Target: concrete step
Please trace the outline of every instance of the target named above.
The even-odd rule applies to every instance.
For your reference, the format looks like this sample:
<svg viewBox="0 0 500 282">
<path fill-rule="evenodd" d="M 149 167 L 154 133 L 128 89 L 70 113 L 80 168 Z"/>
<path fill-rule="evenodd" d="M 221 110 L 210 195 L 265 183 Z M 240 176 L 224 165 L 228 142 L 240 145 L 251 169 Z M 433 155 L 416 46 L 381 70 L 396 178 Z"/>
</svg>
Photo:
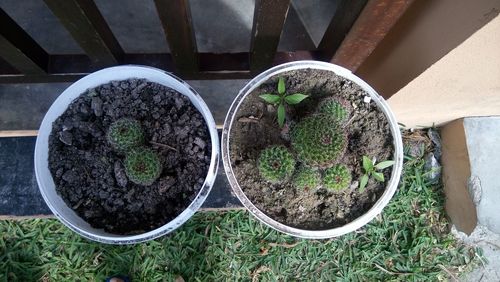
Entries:
<svg viewBox="0 0 500 282">
<path fill-rule="evenodd" d="M 38 129 L 45 114 L 53 102 L 71 83 L 35 83 L 31 84 L 0 84 L 0 137 L 3 131 L 37 130 Z M 239 91 L 249 80 L 239 79 L 241 80 L 188 80 L 187 83 L 191 85 L 202 97 L 207 104 L 214 117 L 216 124 L 221 126 L 224 122 L 225 116 L 232 102 Z"/>
<path fill-rule="evenodd" d="M 47 207 L 39 191 L 34 171 L 33 159 L 36 136 L 26 136 L 24 137 L 6 137 L 0 138 L 0 219 L 22 217 L 45 217 L 52 216 L 51 210 Z M 219 166 L 217 177 L 211 192 L 202 207 L 201 210 L 216 210 L 237 209 L 242 208 L 241 203 L 232 192 L 224 172 L 221 159 Z"/>
<path fill-rule="evenodd" d="M 493 232 L 500 234 L 500 179 L 500 121 L 500 117 L 471 117 L 453 121 L 442 128 L 443 150 L 443 181 L 447 198 L 446 206 L 448 214 L 458 230 L 470 234 L 478 224 L 484 226 Z"/>
<path fill-rule="evenodd" d="M 466 275 L 461 281 L 476 281 L 493 282 L 500 281 L 500 221 L 500 183 L 499 179 L 500 173 L 500 117 L 472 117 L 456 120 L 444 126 L 441 131 L 442 143 L 443 182 L 446 195 L 446 210 L 453 224 L 452 233 L 461 241 L 470 246 L 483 249 L 482 258 L 483 264 Z"/>
</svg>

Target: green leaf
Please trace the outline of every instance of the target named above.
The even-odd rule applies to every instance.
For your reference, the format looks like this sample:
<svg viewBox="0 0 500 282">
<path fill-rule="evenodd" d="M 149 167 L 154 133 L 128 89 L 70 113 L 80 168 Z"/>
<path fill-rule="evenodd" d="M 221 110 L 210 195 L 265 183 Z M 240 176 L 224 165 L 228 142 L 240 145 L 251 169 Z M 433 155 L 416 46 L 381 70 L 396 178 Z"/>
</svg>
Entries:
<svg viewBox="0 0 500 282">
<path fill-rule="evenodd" d="M 376 180 L 380 182 L 384 182 L 384 177 L 383 173 L 379 172 L 375 172 L 375 170 L 372 174 L 375 179 Z"/>
<path fill-rule="evenodd" d="M 285 97 L 285 99 L 286 103 L 291 105 L 300 103 L 303 100 L 308 97 L 310 96 L 299 93 L 296 93 Z"/>
<path fill-rule="evenodd" d="M 278 108 L 277 115 L 278 113 L 278 122 L 280 127 L 283 127 L 285 119 L 285 109 L 283 104 L 280 104 Z"/>
<path fill-rule="evenodd" d="M 363 156 L 362 161 L 363 167 L 365 171 L 365 172 L 370 173 L 372 170 L 373 172 L 373 165 L 372 161 L 368 158 L 369 157 Z"/>
<path fill-rule="evenodd" d="M 363 192 L 368 182 L 368 176 L 369 175 L 365 174 L 361 177 L 359 187 L 361 192 Z"/>
<path fill-rule="evenodd" d="M 280 77 L 278 83 L 278 93 L 280 94 L 284 94 L 286 90 L 285 89 L 285 82 L 284 78 Z"/>
<path fill-rule="evenodd" d="M 266 101 L 266 102 L 271 104 L 275 104 L 280 100 L 280 96 L 271 94 L 263 94 L 259 96 L 259 97 Z"/>
<path fill-rule="evenodd" d="M 391 166 L 396 162 L 391 160 L 390 160 L 388 161 L 384 161 L 379 163 L 375 165 L 375 168 L 381 170 Z"/>
</svg>

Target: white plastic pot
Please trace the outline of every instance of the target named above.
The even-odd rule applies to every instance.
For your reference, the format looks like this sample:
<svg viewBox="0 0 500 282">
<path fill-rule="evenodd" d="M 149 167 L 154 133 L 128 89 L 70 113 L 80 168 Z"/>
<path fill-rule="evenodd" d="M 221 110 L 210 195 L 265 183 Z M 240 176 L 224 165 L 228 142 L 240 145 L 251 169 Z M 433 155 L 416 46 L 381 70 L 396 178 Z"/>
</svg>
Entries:
<svg viewBox="0 0 500 282">
<path fill-rule="evenodd" d="M 350 71 L 342 67 L 332 64 L 316 61 L 297 61 L 276 66 L 262 73 L 247 83 L 234 100 L 226 117 L 222 134 L 222 156 L 225 171 L 233 191 L 247 209 L 261 222 L 279 231 L 296 237 L 314 239 L 330 238 L 340 236 L 353 231 L 365 225 L 378 215 L 388 203 L 394 194 L 397 188 L 401 174 L 403 162 L 403 148 L 401 136 L 398 124 L 391 110 L 383 98 L 371 87 L 365 82 Z M 369 94 L 371 98 L 379 108 L 383 112 L 389 123 L 393 141 L 395 163 L 392 168 L 392 173 L 384 192 L 375 204 L 364 214 L 352 221 L 340 227 L 324 230 L 306 230 L 288 226 L 279 222 L 268 216 L 262 211 L 257 208 L 247 197 L 239 185 L 232 168 L 230 154 L 230 146 L 231 138 L 230 134 L 233 123 L 236 121 L 236 115 L 240 106 L 246 97 L 268 79 L 281 73 L 300 69 L 315 69 L 328 71 L 352 81 L 358 85 Z"/>
<path fill-rule="evenodd" d="M 173 231 L 189 219 L 200 207 L 207 197 L 215 180 L 217 172 L 219 156 L 219 141 L 215 122 L 207 106 L 199 94 L 184 81 L 167 72 L 151 67 L 127 65 L 107 68 L 88 75 L 75 82 L 62 93 L 50 107 L 41 124 L 36 142 L 34 160 L 36 176 L 40 191 L 47 205 L 58 219 L 68 227 L 85 238 L 104 243 L 115 244 L 129 244 L 147 241 L 169 233 Z M 102 229 L 93 228 L 72 210 L 57 193 L 53 179 L 49 170 L 48 155 L 48 144 L 49 136 L 52 130 L 52 124 L 67 108 L 70 103 L 88 89 L 96 87 L 114 80 L 124 80 L 130 78 L 145 79 L 171 88 L 188 97 L 202 115 L 208 127 L 211 140 L 211 162 L 204 183 L 193 202 L 180 214 L 175 218 L 161 227 L 142 234 L 132 235 L 119 235 L 106 232 Z"/>
</svg>

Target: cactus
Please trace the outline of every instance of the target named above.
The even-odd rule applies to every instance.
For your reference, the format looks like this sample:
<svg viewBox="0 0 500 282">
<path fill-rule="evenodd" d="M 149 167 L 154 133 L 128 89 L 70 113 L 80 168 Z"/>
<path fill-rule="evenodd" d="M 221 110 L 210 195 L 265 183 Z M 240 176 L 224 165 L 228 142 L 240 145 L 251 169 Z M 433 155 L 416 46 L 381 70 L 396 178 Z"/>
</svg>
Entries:
<svg viewBox="0 0 500 282">
<path fill-rule="evenodd" d="M 156 152 L 148 148 L 140 147 L 127 153 L 125 160 L 125 171 L 128 178 L 133 182 L 140 185 L 147 186 L 151 185 L 160 175 L 162 170 L 162 167 L 160 159 Z"/>
<path fill-rule="evenodd" d="M 112 123 L 108 130 L 107 135 L 107 139 L 114 149 L 120 152 L 125 152 L 131 149 L 140 145 L 144 142 L 144 136 L 143 131 L 140 124 L 137 120 L 126 118 L 122 118 Z"/>
<path fill-rule="evenodd" d="M 294 186 L 298 189 L 306 190 L 310 189 L 314 189 L 320 185 L 321 180 L 321 176 L 318 171 L 308 167 L 301 167 L 294 176 L 293 181 Z"/>
<path fill-rule="evenodd" d="M 299 160 L 310 166 L 315 166 L 325 168 L 330 167 L 335 164 L 339 157 L 343 156 L 347 143 L 346 134 L 339 124 L 332 118 L 326 115 L 313 115 L 304 118 L 292 128 L 290 137 L 292 146 L 298 156 Z"/>
<path fill-rule="evenodd" d="M 333 118 L 337 121 L 341 123 L 346 121 L 350 113 L 349 106 L 348 102 L 340 100 L 336 98 L 327 98 L 320 103 L 317 110 L 318 113 L 328 115 Z"/>
<path fill-rule="evenodd" d="M 292 154 L 283 146 L 273 146 L 265 149 L 261 152 L 258 163 L 258 167 L 259 171 L 263 178 L 269 181 L 274 183 L 281 182 L 289 178 L 292 174 L 295 168 L 295 160 Z"/>
<path fill-rule="evenodd" d="M 328 189 L 339 191 L 349 187 L 351 182 L 351 173 L 345 165 L 337 165 L 324 171 L 323 182 L 323 186 Z"/>
</svg>

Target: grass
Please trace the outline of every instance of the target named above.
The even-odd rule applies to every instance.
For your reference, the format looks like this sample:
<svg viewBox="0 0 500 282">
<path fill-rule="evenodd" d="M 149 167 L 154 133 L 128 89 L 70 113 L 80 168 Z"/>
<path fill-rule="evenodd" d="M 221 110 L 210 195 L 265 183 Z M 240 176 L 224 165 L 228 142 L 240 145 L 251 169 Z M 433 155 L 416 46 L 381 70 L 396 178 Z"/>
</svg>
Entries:
<svg viewBox="0 0 500 282">
<path fill-rule="evenodd" d="M 462 272 L 476 264 L 480 255 L 480 250 L 472 249 L 458 243 L 448 232 L 448 223 L 444 216 L 443 199 L 440 185 L 431 185 L 425 181 L 424 160 L 406 158 L 403 177 L 398 191 L 382 214 L 364 228 L 336 239 L 316 241 L 295 239 L 265 227 L 244 211 L 198 213 L 188 222 L 170 236 L 142 244 L 130 246 L 115 246 L 98 244 L 79 237 L 54 219 L 6 220 L 0 222 L 0 281 L 75 281 L 101 281 L 108 276 L 120 273 L 130 275 L 134 281 L 181 281 L 180 277 L 187 281 L 333 281 L 379 281 L 383 280 L 406 281 L 432 281 L 454 279 Z"/>
</svg>

